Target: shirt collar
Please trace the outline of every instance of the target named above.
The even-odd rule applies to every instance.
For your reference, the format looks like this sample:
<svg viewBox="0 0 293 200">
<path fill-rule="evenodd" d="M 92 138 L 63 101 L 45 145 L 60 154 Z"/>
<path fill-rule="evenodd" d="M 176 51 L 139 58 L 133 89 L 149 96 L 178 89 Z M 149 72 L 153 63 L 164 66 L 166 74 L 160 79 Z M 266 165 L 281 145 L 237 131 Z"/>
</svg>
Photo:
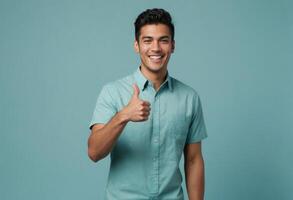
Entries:
<svg viewBox="0 0 293 200">
<path fill-rule="evenodd" d="M 147 86 L 150 81 L 143 75 L 140 69 L 140 68 L 139 66 L 135 72 L 134 71 L 134 76 L 137 84 L 140 90 L 143 91 Z M 168 88 L 171 92 L 173 88 L 172 87 L 172 83 L 171 76 L 169 76 L 169 72 L 167 70 L 167 76 L 165 80 L 162 84 L 162 85 L 167 84 L 168 84 Z"/>
</svg>

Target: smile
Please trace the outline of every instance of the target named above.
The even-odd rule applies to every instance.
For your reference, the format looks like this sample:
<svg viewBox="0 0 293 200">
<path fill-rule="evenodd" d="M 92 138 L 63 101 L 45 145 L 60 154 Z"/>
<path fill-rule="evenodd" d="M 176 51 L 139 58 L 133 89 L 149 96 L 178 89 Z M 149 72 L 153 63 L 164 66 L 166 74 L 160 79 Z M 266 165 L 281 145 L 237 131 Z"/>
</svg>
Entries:
<svg viewBox="0 0 293 200">
<path fill-rule="evenodd" d="M 159 61 L 164 57 L 161 55 L 151 55 L 148 57 L 152 60 L 150 61 L 155 61 L 155 62 Z"/>
</svg>

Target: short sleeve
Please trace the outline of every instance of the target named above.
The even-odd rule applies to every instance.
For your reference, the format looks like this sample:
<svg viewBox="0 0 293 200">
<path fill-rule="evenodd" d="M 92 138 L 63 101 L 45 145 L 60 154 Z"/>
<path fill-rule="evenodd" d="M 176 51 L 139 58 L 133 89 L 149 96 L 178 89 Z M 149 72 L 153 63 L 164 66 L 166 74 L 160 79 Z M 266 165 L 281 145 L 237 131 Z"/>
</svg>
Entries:
<svg viewBox="0 0 293 200">
<path fill-rule="evenodd" d="M 199 142 L 207 137 L 207 133 L 203 115 L 203 113 L 200 99 L 198 95 L 196 95 L 195 97 L 194 95 L 192 106 L 193 111 L 192 115 L 191 122 L 189 129 L 188 134 L 186 141 L 186 144 L 194 143 Z"/>
<path fill-rule="evenodd" d="M 107 85 L 103 87 L 97 99 L 95 107 L 91 121 L 89 125 L 89 129 L 91 129 L 94 124 L 99 123 L 105 124 L 115 115 L 117 111 L 114 100 L 110 94 L 110 89 Z"/>
</svg>

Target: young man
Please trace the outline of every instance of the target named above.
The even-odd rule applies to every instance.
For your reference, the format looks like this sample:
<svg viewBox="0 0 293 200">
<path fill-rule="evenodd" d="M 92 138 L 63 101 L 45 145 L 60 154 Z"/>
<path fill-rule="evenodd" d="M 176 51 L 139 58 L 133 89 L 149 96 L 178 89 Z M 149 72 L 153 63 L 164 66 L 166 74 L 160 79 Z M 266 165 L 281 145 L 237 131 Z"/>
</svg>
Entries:
<svg viewBox="0 0 293 200">
<path fill-rule="evenodd" d="M 88 154 L 91 159 L 96 162 L 111 153 L 111 163 L 105 197 L 110 200 L 125 200 L 161 199 L 172 200 L 183 199 L 182 184 L 182 176 L 179 169 L 179 161 L 184 151 L 186 184 L 189 200 L 204 200 L 204 162 L 201 151 L 201 140 L 207 137 L 200 100 L 195 90 L 169 75 L 167 68 L 168 62 L 175 48 L 174 33 L 174 27 L 170 14 L 162 9 L 148 9 L 140 14 L 135 21 L 135 39 L 134 46 L 135 50 L 140 56 L 141 62 L 140 66 L 133 74 L 104 86 L 98 98 L 90 126 L 91 134 L 88 140 Z"/>
</svg>

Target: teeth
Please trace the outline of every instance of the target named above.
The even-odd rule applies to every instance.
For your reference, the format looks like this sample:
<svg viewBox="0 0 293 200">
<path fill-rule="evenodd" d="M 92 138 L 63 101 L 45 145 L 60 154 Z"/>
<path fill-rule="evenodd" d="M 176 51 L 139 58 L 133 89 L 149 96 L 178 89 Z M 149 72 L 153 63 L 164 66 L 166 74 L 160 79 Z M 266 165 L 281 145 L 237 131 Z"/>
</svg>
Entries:
<svg viewBox="0 0 293 200">
<path fill-rule="evenodd" d="M 159 59 L 163 56 L 150 56 L 150 58 L 155 59 Z"/>
</svg>

